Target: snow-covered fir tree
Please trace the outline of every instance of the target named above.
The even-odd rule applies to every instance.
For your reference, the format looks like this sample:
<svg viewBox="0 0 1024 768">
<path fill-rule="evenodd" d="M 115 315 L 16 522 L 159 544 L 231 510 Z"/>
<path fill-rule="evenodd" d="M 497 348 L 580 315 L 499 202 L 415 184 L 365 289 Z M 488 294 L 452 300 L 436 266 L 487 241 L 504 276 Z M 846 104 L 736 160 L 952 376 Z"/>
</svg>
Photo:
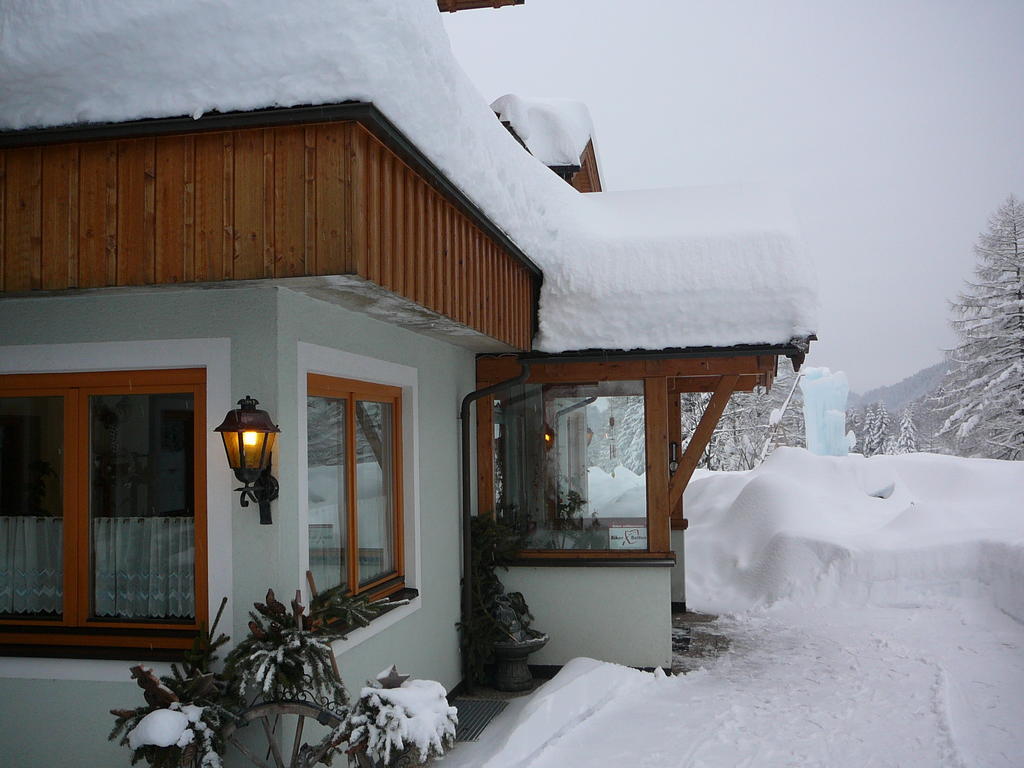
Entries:
<svg viewBox="0 0 1024 768">
<path fill-rule="evenodd" d="M 893 453 L 900 454 L 914 453 L 919 451 L 918 438 L 917 429 L 914 422 L 914 416 L 915 408 L 912 402 L 902 413 L 899 425 L 899 431 L 896 440 Z"/>
<path fill-rule="evenodd" d="M 770 391 L 759 389 L 749 393 L 743 392 L 736 393 L 731 397 L 715 432 L 698 465 L 703 468 L 718 470 L 745 470 L 758 465 L 765 442 L 770 440 L 771 446 L 804 446 L 804 422 L 801 393 L 798 386 L 784 412 L 783 407 L 793 388 L 796 376 L 789 359 L 782 359 L 779 363 L 778 375 Z M 710 399 L 708 392 L 681 396 L 684 443 L 694 431 Z M 779 416 L 778 423 L 772 424 L 772 413 Z"/>
<path fill-rule="evenodd" d="M 621 464 L 637 474 L 643 474 L 646 468 L 644 408 L 643 396 L 619 396 L 607 398 L 607 407 L 588 409 L 588 427 L 593 435 L 588 446 L 588 461 L 591 466 L 597 466 L 610 474 Z"/>
<path fill-rule="evenodd" d="M 868 406 L 862 422 L 863 433 L 860 437 L 859 442 L 863 455 L 868 457 L 878 454 L 891 453 L 894 449 L 894 437 L 891 433 L 892 425 L 892 419 L 883 402 L 877 402 Z"/>
<path fill-rule="evenodd" d="M 624 402 L 621 414 L 620 428 L 615 432 L 616 450 L 618 458 L 617 464 L 621 464 L 637 474 L 643 475 L 646 470 L 645 419 L 644 397 L 634 396 L 633 397 L 621 398 Z"/>
<path fill-rule="evenodd" d="M 952 304 L 952 324 L 960 343 L 949 353 L 950 372 L 943 384 L 941 407 L 947 418 L 939 434 L 949 438 L 959 454 L 1018 460 L 1024 459 L 1024 205 L 1011 194 L 990 219 L 987 231 L 981 234 L 974 249 L 977 260 L 973 278 Z"/>
</svg>

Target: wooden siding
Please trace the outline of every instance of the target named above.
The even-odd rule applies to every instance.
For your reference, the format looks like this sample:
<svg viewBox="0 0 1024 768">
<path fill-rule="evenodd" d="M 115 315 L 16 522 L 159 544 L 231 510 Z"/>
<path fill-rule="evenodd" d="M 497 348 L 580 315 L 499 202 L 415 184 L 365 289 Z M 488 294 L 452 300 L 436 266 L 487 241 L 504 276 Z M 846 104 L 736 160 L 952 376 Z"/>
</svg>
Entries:
<svg viewBox="0 0 1024 768">
<path fill-rule="evenodd" d="M 644 400 L 648 549 L 646 553 L 622 552 L 616 556 L 671 557 L 670 530 L 684 530 L 688 524 L 683 516 L 683 493 L 731 395 L 755 385 L 771 386 L 777 366 L 777 355 L 766 354 L 730 357 L 639 359 L 598 362 L 531 362 L 527 384 L 556 384 L 604 381 L 643 380 Z M 484 398 L 476 402 L 477 507 L 479 512 L 491 511 L 494 505 L 494 415 L 492 398 Z M 482 356 L 477 358 L 477 387 L 482 388 L 510 379 L 522 373 L 521 363 L 512 356 Z M 684 450 L 682 435 L 679 393 L 712 391 L 712 399 Z M 578 553 L 551 550 L 538 553 L 520 555 L 563 560 L 585 555 Z M 677 445 L 679 466 L 674 474 L 669 467 L 670 445 L 673 441 Z"/>
<path fill-rule="evenodd" d="M 451 200 L 358 122 L 337 122 L 15 148 L 0 151 L 0 292 L 19 293 L 46 290 L 356 274 L 412 301 L 520 350 L 530 349 L 536 277 Z"/>
<path fill-rule="evenodd" d="M 570 183 L 577 191 L 585 193 L 602 191 L 602 187 L 596 155 L 592 140 L 589 140 L 580 159 L 580 170 L 573 175 Z"/>
<path fill-rule="evenodd" d="M 487 8 L 497 8 L 505 6 L 518 5 L 524 4 L 525 0 L 438 0 L 438 4 L 439 10 L 453 13 L 457 11 L 464 10 Z"/>
</svg>

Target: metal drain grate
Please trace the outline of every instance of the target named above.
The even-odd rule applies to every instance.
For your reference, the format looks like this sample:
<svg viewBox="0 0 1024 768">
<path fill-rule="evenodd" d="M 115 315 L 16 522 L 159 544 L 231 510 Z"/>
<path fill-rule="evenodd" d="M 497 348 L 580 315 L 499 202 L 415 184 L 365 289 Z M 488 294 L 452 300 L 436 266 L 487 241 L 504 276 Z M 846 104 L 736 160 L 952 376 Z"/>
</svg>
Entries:
<svg viewBox="0 0 1024 768">
<path fill-rule="evenodd" d="M 490 722 L 507 707 L 508 702 L 503 700 L 487 699 L 475 699 L 457 698 L 452 703 L 458 710 L 458 724 L 456 732 L 456 741 L 476 741 Z"/>
</svg>

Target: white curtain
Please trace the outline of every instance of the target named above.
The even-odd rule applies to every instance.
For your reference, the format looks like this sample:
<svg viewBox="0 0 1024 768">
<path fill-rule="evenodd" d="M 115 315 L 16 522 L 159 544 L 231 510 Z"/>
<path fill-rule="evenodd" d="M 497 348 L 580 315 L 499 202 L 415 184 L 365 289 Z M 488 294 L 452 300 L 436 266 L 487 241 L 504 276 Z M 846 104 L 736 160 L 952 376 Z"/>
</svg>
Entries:
<svg viewBox="0 0 1024 768">
<path fill-rule="evenodd" d="M 194 616 L 194 570 L 195 560 L 193 519 L 181 517 L 131 517 L 127 518 L 96 518 L 93 522 L 93 537 L 95 572 L 94 614 L 99 617 L 144 618 L 182 618 Z"/>
<path fill-rule="evenodd" d="M 63 518 L 40 516 L 0 516 L 0 614 L 60 614 L 62 607 L 63 567 L 62 530 Z"/>
</svg>

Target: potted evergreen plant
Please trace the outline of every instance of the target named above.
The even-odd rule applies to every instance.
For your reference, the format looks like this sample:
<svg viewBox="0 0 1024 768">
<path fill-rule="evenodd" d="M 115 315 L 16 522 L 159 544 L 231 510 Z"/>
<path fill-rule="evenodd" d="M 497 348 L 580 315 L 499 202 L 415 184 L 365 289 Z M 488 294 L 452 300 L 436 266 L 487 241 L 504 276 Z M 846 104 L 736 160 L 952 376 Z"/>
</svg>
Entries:
<svg viewBox="0 0 1024 768">
<path fill-rule="evenodd" d="M 492 514 L 476 516 L 471 522 L 472 544 L 472 592 L 471 615 L 459 626 L 463 633 L 463 649 L 468 658 L 469 673 L 474 684 L 487 682 L 487 666 L 495 663 L 494 684 L 498 690 L 511 691 L 525 690 L 531 688 L 532 680 L 526 658 L 548 642 L 547 635 L 530 628 L 533 617 L 522 594 L 518 592 L 506 592 L 497 574 L 498 567 L 506 569 L 520 547 L 520 538 L 515 531 Z"/>
</svg>

